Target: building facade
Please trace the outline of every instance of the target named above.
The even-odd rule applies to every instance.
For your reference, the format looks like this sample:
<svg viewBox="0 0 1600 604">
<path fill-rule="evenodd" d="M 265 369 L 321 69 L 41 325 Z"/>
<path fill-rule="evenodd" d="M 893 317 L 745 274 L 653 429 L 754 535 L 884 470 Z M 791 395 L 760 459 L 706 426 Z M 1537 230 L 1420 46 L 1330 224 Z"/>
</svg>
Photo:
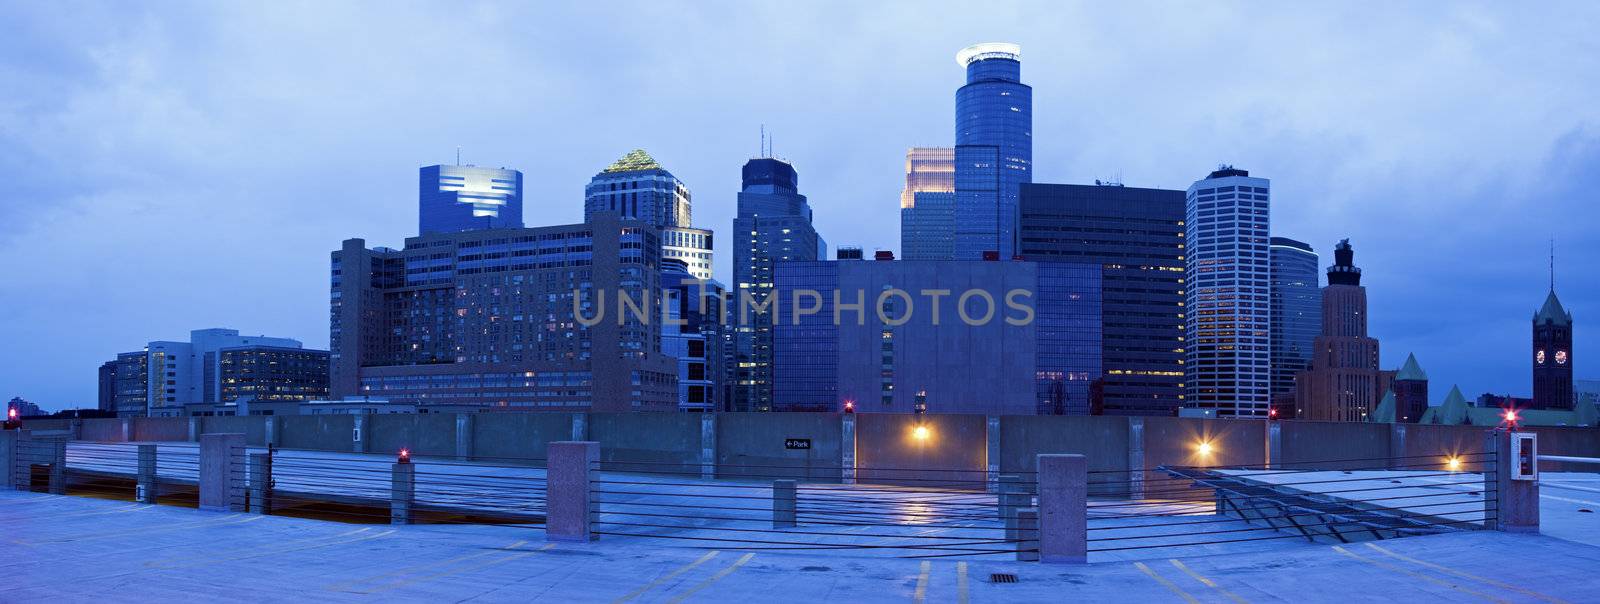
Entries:
<svg viewBox="0 0 1600 604">
<path fill-rule="evenodd" d="M 328 351 L 305 349 L 297 339 L 244 335 L 233 329 L 214 328 L 191 331 L 189 341 L 151 341 L 143 350 L 119 354 L 110 371 L 112 394 L 111 407 L 120 417 L 172 415 L 181 415 L 183 404 L 230 401 L 243 396 L 268 397 L 272 400 L 300 400 L 325 397 L 328 391 Z M 108 377 L 106 367 L 102 365 L 102 378 Z"/>
<path fill-rule="evenodd" d="M 1532 321 L 1533 389 L 1533 409 L 1571 410 L 1574 406 L 1573 351 L 1572 343 L 1573 317 L 1561 304 L 1552 286 L 1543 305 L 1534 316 Z"/>
<path fill-rule="evenodd" d="M 98 385 L 97 410 L 104 412 L 116 413 L 116 377 L 117 361 L 113 360 L 103 363 L 98 369 Z"/>
<path fill-rule="evenodd" d="M 839 412 L 846 408 L 859 413 L 1088 414 L 1090 383 L 1100 375 L 1099 266 L 1073 263 L 851 260 L 781 263 L 777 269 L 779 316 L 775 329 L 773 406 L 775 410 Z"/>
<path fill-rule="evenodd" d="M 953 147 L 916 147 L 908 150 L 906 160 L 906 183 L 901 195 L 901 256 L 907 260 L 948 260 L 953 258 L 955 229 L 955 155 Z"/>
<path fill-rule="evenodd" d="M 663 324 L 662 353 L 678 360 L 678 408 L 683 411 L 710 412 L 727 410 L 726 390 L 727 376 L 731 369 L 726 348 L 730 339 L 723 312 L 726 290 L 720 283 L 700 279 L 690 274 L 681 261 L 663 260 L 662 288 L 664 292 L 665 318 Z"/>
<path fill-rule="evenodd" d="M 1031 155 L 1031 88 L 1021 82 L 1020 46 L 1008 43 L 982 43 L 965 48 L 957 54 L 957 61 L 966 71 L 966 83 L 956 92 L 955 165 L 955 226 L 954 259 L 981 260 L 988 253 L 1001 260 L 1011 260 L 1016 254 L 1016 233 L 1020 185 L 1031 181 L 1032 168 Z"/>
<path fill-rule="evenodd" d="M 1327 269 L 1328 285 L 1323 289 L 1322 332 L 1314 341 L 1311 368 L 1297 375 L 1296 418 L 1326 421 L 1365 421 L 1378 404 L 1389 385 L 1379 369 L 1379 341 L 1368 336 L 1367 291 L 1360 284 L 1361 270 L 1353 264 L 1353 250 L 1348 240 L 1342 240 L 1334 249 L 1335 263 Z"/>
<path fill-rule="evenodd" d="M 1218 417 L 1267 417 L 1270 403 L 1270 269 L 1269 254 L 1270 180 L 1250 177 L 1248 172 L 1225 165 L 1189 187 L 1186 193 L 1186 307 L 1185 386 L 1187 407 L 1215 410 Z"/>
<path fill-rule="evenodd" d="M 1319 285 L 1319 259 L 1310 244 L 1283 237 L 1271 237 L 1269 246 L 1270 278 L 1271 282 L 1269 308 L 1270 315 L 1271 381 L 1270 394 L 1280 419 L 1287 415 L 1286 411 L 1294 408 L 1292 397 L 1295 392 L 1294 377 L 1309 366 L 1314 338 L 1321 333 L 1321 289 Z"/>
<path fill-rule="evenodd" d="M 435 165 L 421 168 L 419 182 L 419 234 L 456 232 L 492 228 L 522 228 L 522 173 L 516 170 L 485 168 L 468 165 Z"/>
<path fill-rule="evenodd" d="M 765 303 L 775 290 L 775 268 L 782 262 L 809 262 L 826 258 L 826 243 L 813 227 L 811 208 L 805 196 L 798 193 L 798 176 L 792 165 L 774 158 L 756 158 L 747 162 L 742 168 L 742 187 L 737 200 L 737 215 L 733 222 L 734 244 L 733 288 L 730 292 L 730 313 L 745 306 L 743 300 L 748 299 L 758 304 Z M 768 313 L 750 313 L 747 318 L 730 315 L 730 320 L 735 323 L 735 366 L 732 408 L 737 411 L 772 411 L 773 319 Z"/>
<path fill-rule="evenodd" d="M 298 401 L 324 399 L 329 395 L 329 351 L 291 347 L 264 345 L 251 345 L 224 349 L 208 354 L 214 357 L 216 372 L 215 391 L 207 393 L 205 402 L 233 402 L 248 398 L 254 401 Z"/>
<path fill-rule="evenodd" d="M 148 356 L 145 350 L 131 352 L 119 353 L 115 359 L 116 367 L 115 397 L 113 409 L 119 417 L 136 417 L 148 414 L 149 386 Z"/>
<path fill-rule="evenodd" d="M 1184 226 L 1185 196 L 1183 191 L 1099 185 L 1024 184 L 1021 188 L 1020 253 L 1025 260 L 1046 263 L 1089 263 L 1101 266 L 1102 352 L 1103 377 L 1092 410 L 1109 415 L 1174 415 L 1184 399 Z"/>
<path fill-rule="evenodd" d="M 595 212 L 585 224 L 433 234 L 407 238 L 404 249 L 367 248 L 362 239 L 351 239 L 331 255 L 330 327 L 332 395 L 341 398 L 372 396 L 403 403 L 469 405 L 555 411 L 676 410 L 676 361 L 661 353 L 660 229 L 641 221 Z"/>
<path fill-rule="evenodd" d="M 692 275 L 700 279 L 711 279 L 713 271 L 713 235 L 711 230 L 694 228 L 692 224 L 692 200 L 689 188 L 642 149 L 635 149 L 594 176 L 586 187 L 585 220 L 597 213 L 617 214 L 626 219 L 636 219 L 661 229 L 662 258 L 683 260 Z"/>
<path fill-rule="evenodd" d="M 1415 358 L 1414 354 L 1410 354 L 1400 370 L 1394 375 L 1391 388 L 1396 403 L 1394 421 L 1400 423 L 1418 423 L 1429 407 L 1428 377 Z"/>
</svg>

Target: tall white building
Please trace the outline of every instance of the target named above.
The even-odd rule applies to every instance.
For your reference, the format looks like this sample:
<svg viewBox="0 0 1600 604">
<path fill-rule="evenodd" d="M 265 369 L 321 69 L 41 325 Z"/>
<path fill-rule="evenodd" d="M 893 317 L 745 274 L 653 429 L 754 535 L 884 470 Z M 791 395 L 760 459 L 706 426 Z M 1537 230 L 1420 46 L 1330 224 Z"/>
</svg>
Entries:
<svg viewBox="0 0 1600 604">
<path fill-rule="evenodd" d="M 219 353 L 227 349 L 246 347 L 273 347 L 295 349 L 302 349 L 302 343 L 295 339 L 263 336 L 242 336 L 234 329 L 212 328 L 191 331 L 191 341 L 150 341 L 146 348 L 147 391 L 148 413 L 152 416 L 181 414 L 185 403 L 218 401 L 224 371 Z"/>
<path fill-rule="evenodd" d="M 1270 271 L 1269 232 L 1270 180 L 1250 177 L 1247 171 L 1223 166 L 1187 189 L 1185 232 L 1186 351 L 1185 356 L 1186 407 L 1216 410 L 1217 417 L 1265 417 L 1269 414 L 1271 357 L 1270 348 Z"/>
</svg>

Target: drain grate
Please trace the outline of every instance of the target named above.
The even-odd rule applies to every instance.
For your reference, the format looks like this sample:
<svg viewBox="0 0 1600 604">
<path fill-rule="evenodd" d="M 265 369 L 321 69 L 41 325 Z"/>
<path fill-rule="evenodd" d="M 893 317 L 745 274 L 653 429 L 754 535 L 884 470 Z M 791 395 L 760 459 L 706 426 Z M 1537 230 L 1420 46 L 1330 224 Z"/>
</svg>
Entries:
<svg viewBox="0 0 1600 604">
<path fill-rule="evenodd" d="M 1017 575 L 1009 573 L 992 573 L 990 576 L 990 583 L 1017 583 L 1018 579 Z"/>
</svg>

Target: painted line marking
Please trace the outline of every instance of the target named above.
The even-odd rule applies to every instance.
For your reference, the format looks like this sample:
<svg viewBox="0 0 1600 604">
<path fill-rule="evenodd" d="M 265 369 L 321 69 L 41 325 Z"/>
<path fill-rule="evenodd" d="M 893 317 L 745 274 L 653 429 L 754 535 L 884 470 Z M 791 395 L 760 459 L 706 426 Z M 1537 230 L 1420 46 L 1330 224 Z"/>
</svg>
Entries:
<svg viewBox="0 0 1600 604">
<path fill-rule="evenodd" d="M 524 552 L 493 559 L 476 564 L 463 566 L 459 568 L 441 571 L 427 575 L 413 577 L 391 583 L 370 591 L 358 592 L 366 594 L 374 594 L 391 590 L 421 581 L 429 581 L 444 577 L 482 569 L 510 562 L 531 556 L 555 547 L 556 543 L 548 543 L 532 551 Z"/>
<path fill-rule="evenodd" d="M 755 553 L 747 553 L 734 563 L 702 582 L 685 591 L 669 601 L 669 604 L 676 604 L 684 601 L 692 595 L 708 587 L 723 578 L 731 574 L 746 563 L 755 556 Z"/>
<path fill-rule="evenodd" d="M 1222 587 L 1208 578 L 1199 574 L 1177 559 L 1169 559 L 1169 562 L 1175 567 L 1197 581 L 1210 588 L 1216 590 L 1231 600 L 1240 604 L 1247 604 L 1247 601 L 1230 591 Z"/>
<path fill-rule="evenodd" d="M 636 597 L 708 561 L 718 555 L 721 551 L 713 550 L 705 554 L 699 558 L 628 593 L 614 600 L 612 604 L 620 604 Z"/>
<path fill-rule="evenodd" d="M 968 604 L 969 600 L 968 573 L 968 562 L 957 562 L 957 587 L 958 593 L 957 598 L 958 604 Z"/>
<path fill-rule="evenodd" d="M 458 556 L 444 560 L 411 565 L 386 572 L 357 579 L 327 585 L 322 588 L 328 591 L 342 591 L 346 588 L 391 577 L 396 577 L 419 570 L 444 567 L 454 563 L 493 554 L 501 551 L 514 549 L 529 542 L 525 540 L 520 540 L 504 546 Z"/>
<path fill-rule="evenodd" d="M 1134 565 L 1145 574 L 1185 601 L 1190 604 L 1197 604 L 1200 602 L 1194 597 L 1175 584 L 1161 576 L 1142 562 L 1135 562 Z"/>
<path fill-rule="evenodd" d="M 1478 576 L 1394 552 L 1370 542 L 1364 544 L 1369 548 L 1394 558 L 1420 565 L 1437 571 L 1513 591 L 1558 604 L 1569 604 L 1564 600 L 1496 580 Z"/>
<path fill-rule="evenodd" d="M 1470 589 L 1424 574 L 1391 564 L 1359 556 L 1339 546 L 1332 546 L 1333 550 L 1347 557 L 1375 566 L 1441 585 L 1460 592 L 1480 597 L 1495 602 L 1506 602 L 1506 601 L 1478 591 Z"/>
<path fill-rule="evenodd" d="M 925 599 L 931 568 L 931 561 L 921 561 L 919 568 L 919 574 L 917 580 L 913 597 L 914 602 L 922 603 Z"/>
</svg>

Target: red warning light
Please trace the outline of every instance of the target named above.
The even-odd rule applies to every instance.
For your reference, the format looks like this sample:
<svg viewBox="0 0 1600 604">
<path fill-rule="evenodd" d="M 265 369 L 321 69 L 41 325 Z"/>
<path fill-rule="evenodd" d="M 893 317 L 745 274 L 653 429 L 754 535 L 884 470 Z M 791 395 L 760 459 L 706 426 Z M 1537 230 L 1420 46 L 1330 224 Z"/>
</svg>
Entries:
<svg viewBox="0 0 1600 604">
<path fill-rule="evenodd" d="M 1514 409 L 1507 409 L 1504 415 L 1504 421 L 1511 426 L 1515 427 L 1518 420 L 1518 415 Z"/>
<path fill-rule="evenodd" d="M 18 413 L 17 408 L 13 407 L 8 409 L 8 419 L 15 419 L 18 417 Z"/>
<path fill-rule="evenodd" d="M 853 401 L 848 400 L 845 401 L 843 406 L 844 412 L 848 414 L 854 412 L 855 408 Z"/>
<path fill-rule="evenodd" d="M 401 463 L 404 464 L 409 463 L 410 454 L 408 449 L 402 448 L 398 454 L 397 463 Z"/>
</svg>

